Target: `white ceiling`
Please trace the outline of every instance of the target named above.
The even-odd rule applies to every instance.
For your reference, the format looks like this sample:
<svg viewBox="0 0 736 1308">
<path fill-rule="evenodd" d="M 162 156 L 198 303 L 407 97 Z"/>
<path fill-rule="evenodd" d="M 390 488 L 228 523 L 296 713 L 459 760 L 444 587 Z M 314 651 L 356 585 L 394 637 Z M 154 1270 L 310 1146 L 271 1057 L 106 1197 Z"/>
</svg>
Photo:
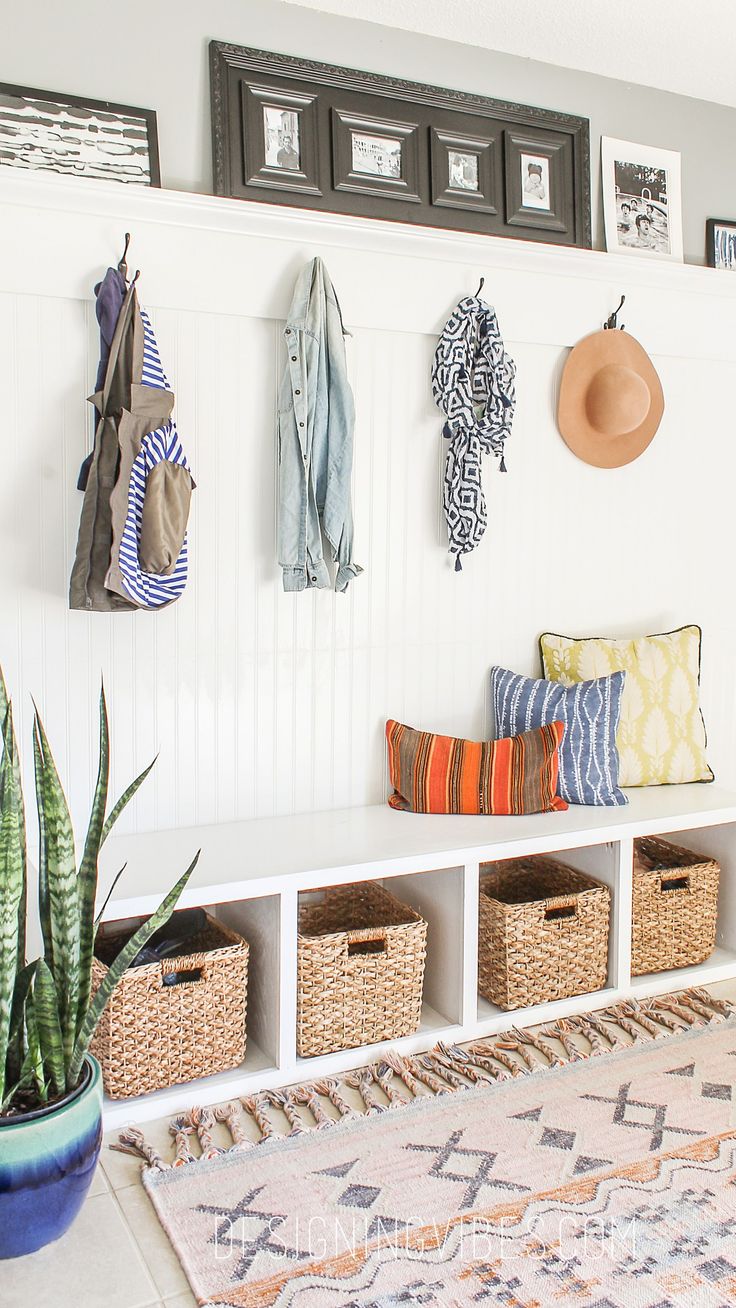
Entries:
<svg viewBox="0 0 736 1308">
<path fill-rule="evenodd" d="M 286 0 L 292 4 L 507 53 L 729 105 L 736 106 L 736 0 Z"/>
</svg>

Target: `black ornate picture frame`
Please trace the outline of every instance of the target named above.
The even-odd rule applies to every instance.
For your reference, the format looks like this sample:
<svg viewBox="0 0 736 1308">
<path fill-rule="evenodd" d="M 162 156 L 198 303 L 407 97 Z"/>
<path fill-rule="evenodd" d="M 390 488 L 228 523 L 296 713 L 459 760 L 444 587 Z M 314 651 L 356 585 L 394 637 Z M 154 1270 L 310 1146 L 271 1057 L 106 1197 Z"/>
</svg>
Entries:
<svg viewBox="0 0 736 1308">
<path fill-rule="evenodd" d="M 591 248 L 589 123 L 585 118 L 213 41 L 210 50 L 215 194 L 341 213 Z"/>
</svg>

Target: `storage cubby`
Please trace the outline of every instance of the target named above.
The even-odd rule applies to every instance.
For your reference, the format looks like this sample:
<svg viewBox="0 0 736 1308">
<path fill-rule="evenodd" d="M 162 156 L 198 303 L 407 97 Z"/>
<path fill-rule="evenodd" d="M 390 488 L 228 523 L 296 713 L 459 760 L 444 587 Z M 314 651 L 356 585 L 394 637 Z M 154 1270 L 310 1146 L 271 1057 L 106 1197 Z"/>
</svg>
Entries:
<svg viewBox="0 0 736 1308">
<path fill-rule="evenodd" d="M 530 1020 L 542 1021 L 571 1011 L 580 1006 L 580 999 L 584 994 L 591 998 L 591 1002 L 607 1003 L 606 995 L 615 991 L 619 972 L 620 953 L 619 949 L 618 910 L 619 891 L 622 878 L 620 843 L 607 842 L 602 844 L 548 851 L 543 855 L 532 855 L 528 862 L 533 863 L 536 858 L 549 859 L 586 875 L 608 887 L 611 896 L 608 929 L 608 952 L 606 984 L 602 987 L 582 989 L 573 996 L 543 1001 L 523 1008 L 506 1009 L 477 993 L 477 1019 L 484 1029 L 495 1031 L 516 1022 L 519 1011 L 533 1016 Z M 482 887 L 485 870 L 493 867 L 493 862 L 479 865 L 479 882 Z"/>
<path fill-rule="evenodd" d="M 166 1115 L 185 1099 L 189 1102 L 215 1102 L 240 1092 L 241 1085 L 252 1084 L 254 1089 L 278 1080 L 279 1052 L 279 970 L 280 964 L 279 931 L 280 900 L 277 895 L 254 900 L 202 905 L 210 915 L 243 937 L 249 944 L 245 1061 L 238 1066 L 145 1095 L 117 1100 L 105 1098 L 105 1124 L 114 1125 L 144 1117 Z"/>
<path fill-rule="evenodd" d="M 710 957 L 703 962 L 689 967 L 663 970 L 632 977 L 631 984 L 634 993 L 658 993 L 690 985 L 697 985 L 728 979 L 736 974 L 736 822 L 725 822 L 717 824 L 660 832 L 664 839 L 718 861 L 721 870 L 719 889 L 715 947 Z"/>
<path fill-rule="evenodd" d="M 462 1024 L 466 958 L 464 946 L 464 867 L 455 867 L 384 879 L 384 883 L 391 892 L 419 912 L 428 924 L 422 1023 L 428 1031 Z"/>
<path fill-rule="evenodd" d="M 212 911 L 215 916 L 246 939 L 250 947 L 249 966 L 246 1062 L 253 1044 L 255 1056 L 263 1060 L 264 1065 L 277 1066 L 281 1060 L 280 970 L 281 966 L 281 945 L 280 900 L 278 896 L 265 896 L 257 899 L 232 901 L 217 905 Z"/>
<path fill-rule="evenodd" d="M 202 904 L 247 939 L 251 947 L 246 1061 L 242 1067 L 138 1099 L 106 1104 L 106 1126 L 165 1115 L 193 1103 L 204 1104 L 264 1089 L 337 1075 L 379 1059 L 389 1047 L 410 1055 L 430 1048 L 439 1040 L 458 1043 L 607 1006 L 629 995 L 642 996 L 736 977 L 736 797 L 713 786 L 686 785 L 630 790 L 626 808 L 570 808 L 567 812 L 517 817 L 432 816 L 400 813 L 380 806 L 109 839 L 104 848 L 101 893 L 124 861 L 132 872 L 106 909 L 106 921 L 151 912 L 171 884 L 170 871 L 201 844 L 202 858 L 182 899 L 182 906 Z M 378 881 L 428 922 L 426 970 L 419 1030 L 404 1038 L 303 1059 L 296 1056 L 298 899 L 321 887 Z M 607 978 L 604 988 L 507 1012 L 478 997 L 478 896 L 481 864 L 534 855 L 549 856 L 606 884 L 611 892 Z M 703 965 L 631 978 L 632 845 L 636 836 L 657 834 L 719 860 L 722 867 L 716 951 Z"/>
</svg>

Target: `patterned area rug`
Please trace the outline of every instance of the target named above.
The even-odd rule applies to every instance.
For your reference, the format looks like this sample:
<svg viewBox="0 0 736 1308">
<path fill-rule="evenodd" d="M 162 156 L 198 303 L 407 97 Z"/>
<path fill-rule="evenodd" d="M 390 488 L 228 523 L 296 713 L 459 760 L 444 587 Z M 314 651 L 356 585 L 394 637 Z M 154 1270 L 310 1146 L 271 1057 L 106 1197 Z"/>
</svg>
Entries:
<svg viewBox="0 0 736 1308">
<path fill-rule="evenodd" d="M 547 1028 L 459 1049 L 440 1046 L 428 1056 L 392 1059 L 345 1078 L 256 1097 L 216 1110 L 198 1109 L 172 1123 L 175 1157 L 167 1162 L 131 1130 L 121 1140 L 148 1160 L 143 1182 L 200 1303 L 235 1308 L 397 1308 L 401 1306 L 543 1308 L 557 1304 L 582 1308 L 721 1308 L 736 1303 L 736 1025 L 730 1005 L 693 990 L 637 1004 L 630 1003 Z M 248 1140 L 242 1109 L 261 1131 L 260 1144 Z"/>
</svg>

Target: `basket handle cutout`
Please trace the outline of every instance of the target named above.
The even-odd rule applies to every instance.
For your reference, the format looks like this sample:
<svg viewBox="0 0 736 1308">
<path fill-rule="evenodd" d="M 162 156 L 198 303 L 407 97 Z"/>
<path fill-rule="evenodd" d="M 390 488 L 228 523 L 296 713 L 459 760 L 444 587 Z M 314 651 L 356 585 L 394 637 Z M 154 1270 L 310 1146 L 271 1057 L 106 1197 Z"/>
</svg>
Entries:
<svg viewBox="0 0 736 1308">
<path fill-rule="evenodd" d="M 192 984 L 198 982 L 203 979 L 204 973 L 203 968 L 199 967 L 198 968 L 184 969 L 180 971 L 171 971 L 162 973 L 162 985 L 168 987 L 172 987 L 184 984 Z"/>
<path fill-rule="evenodd" d="M 545 909 L 545 921 L 554 921 L 573 917 L 576 915 L 577 907 L 575 903 L 550 907 Z"/>
<path fill-rule="evenodd" d="M 688 890 L 690 881 L 689 875 L 666 878 L 661 878 L 661 891 L 664 892 L 682 890 Z"/>
<path fill-rule="evenodd" d="M 348 956 L 376 954 L 385 952 L 386 948 L 386 941 L 384 937 L 380 939 L 350 941 L 348 944 Z"/>
</svg>

